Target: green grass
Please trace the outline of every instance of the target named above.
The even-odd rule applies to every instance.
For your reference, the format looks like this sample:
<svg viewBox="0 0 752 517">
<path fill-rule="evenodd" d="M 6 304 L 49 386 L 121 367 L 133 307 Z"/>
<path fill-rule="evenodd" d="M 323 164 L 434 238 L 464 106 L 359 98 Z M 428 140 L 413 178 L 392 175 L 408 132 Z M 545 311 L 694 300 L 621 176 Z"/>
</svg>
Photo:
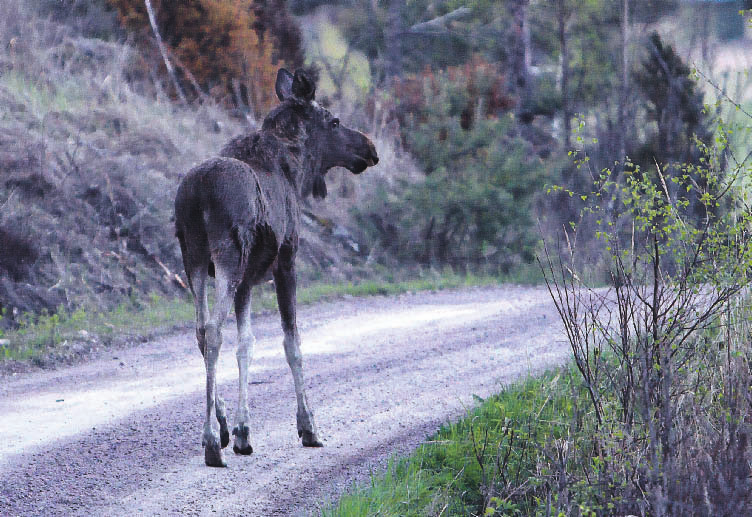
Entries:
<svg viewBox="0 0 752 517">
<path fill-rule="evenodd" d="M 487 276 L 442 274 L 444 275 L 433 276 L 402 281 L 365 281 L 357 283 L 333 284 L 315 284 L 301 290 L 298 295 L 298 300 L 303 304 L 316 302 L 320 300 L 343 295 L 358 297 L 380 295 L 393 295 L 413 291 L 424 291 L 466 287 L 494 285 L 498 284 L 502 281 L 498 277 Z"/>
<path fill-rule="evenodd" d="M 482 515 L 545 515 L 544 484 L 551 473 L 542 453 L 560 438 L 571 434 L 571 423 L 579 407 L 586 407 L 585 393 L 575 372 L 566 368 L 527 379 L 507 387 L 498 394 L 484 401 L 460 421 L 446 425 L 408 457 L 390 461 L 384 473 L 374 475 L 367 486 L 355 486 L 337 501 L 324 508 L 320 514 L 328 517 L 363 516 Z"/>
<path fill-rule="evenodd" d="M 32 360 L 43 356 L 63 346 L 66 341 L 83 340 L 83 331 L 106 345 L 117 337 L 141 337 L 168 330 L 176 326 L 193 324 L 195 315 L 191 297 L 187 293 L 182 297 L 169 299 L 154 295 L 145 300 L 134 298 L 127 299 L 113 310 L 102 311 L 83 308 L 68 313 L 62 308 L 53 314 L 27 315 L 21 318 L 19 328 L 5 333 L 0 329 L 0 337 L 5 344 L 0 345 L 0 360 Z M 378 295 L 393 295 L 413 291 L 423 291 L 465 287 L 494 285 L 504 282 L 515 282 L 536 281 L 532 274 L 524 271 L 515 276 L 499 277 L 490 276 L 460 275 L 449 272 L 428 275 L 404 281 L 367 281 L 335 284 L 317 283 L 297 289 L 299 304 L 309 304 L 328 299 L 344 296 L 360 297 Z M 276 310 L 276 296 L 270 284 L 264 284 L 255 290 L 253 303 L 254 311 Z"/>
<path fill-rule="evenodd" d="M 42 120 L 49 112 L 65 112 L 81 106 L 84 99 L 82 92 L 82 85 L 76 83 L 72 78 L 67 78 L 54 86 L 38 81 L 34 81 L 22 73 L 13 70 L 0 76 L 0 85 L 8 89 L 17 99 L 25 104 L 38 120 Z"/>
<path fill-rule="evenodd" d="M 106 345 L 118 336 L 143 336 L 185 322 L 194 317 L 194 310 L 188 299 L 178 298 L 166 299 L 153 295 L 147 300 L 128 299 L 113 310 L 105 311 L 86 310 L 82 308 L 67 313 L 62 307 L 55 314 L 27 315 L 21 318 L 19 328 L 4 333 L 0 329 L 0 338 L 9 342 L 0 348 L 0 361 L 8 359 L 21 360 L 35 359 L 60 347 L 67 341 L 84 340 L 88 337 L 95 337 L 102 343 Z"/>
</svg>

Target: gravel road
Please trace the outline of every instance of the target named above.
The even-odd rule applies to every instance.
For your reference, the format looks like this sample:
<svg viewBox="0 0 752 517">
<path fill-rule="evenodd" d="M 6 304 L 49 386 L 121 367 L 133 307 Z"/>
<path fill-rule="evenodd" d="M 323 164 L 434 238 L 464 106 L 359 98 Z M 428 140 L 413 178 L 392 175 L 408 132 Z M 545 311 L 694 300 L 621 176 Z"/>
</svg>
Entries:
<svg viewBox="0 0 752 517">
<path fill-rule="evenodd" d="M 411 451 L 444 422 L 458 417 L 474 404 L 473 395 L 485 397 L 519 377 L 562 363 L 569 355 L 551 300 L 543 288 L 507 286 L 384 297 L 339 300 L 298 309 L 308 395 L 325 448 L 303 449 L 296 434 L 294 385 L 282 351 L 282 335 L 276 313 L 258 317 L 254 321 L 257 344 L 250 376 L 251 435 L 254 452 L 250 457 L 237 456 L 225 448 L 226 469 L 205 468 L 200 438 L 204 411 L 204 370 L 193 332 L 181 333 L 106 355 L 77 366 L 0 378 L 0 516 L 65 515 L 307 515 L 374 470 L 383 466 L 391 455 Z M 232 418 L 237 402 L 236 334 L 233 325 L 226 325 L 217 382 Z"/>
</svg>

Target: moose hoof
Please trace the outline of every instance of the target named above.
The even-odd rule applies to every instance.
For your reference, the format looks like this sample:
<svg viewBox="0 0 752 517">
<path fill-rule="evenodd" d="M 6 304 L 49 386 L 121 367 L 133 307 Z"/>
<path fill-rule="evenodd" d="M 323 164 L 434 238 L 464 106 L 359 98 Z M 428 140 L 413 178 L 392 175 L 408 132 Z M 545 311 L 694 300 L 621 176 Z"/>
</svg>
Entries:
<svg viewBox="0 0 752 517">
<path fill-rule="evenodd" d="M 305 430 L 301 430 L 303 431 L 298 431 L 299 437 L 301 437 L 303 446 L 308 447 L 323 447 L 323 443 L 319 440 L 315 433 Z"/>
<path fill-rule="evenodd" d="M 236 454 L 245 455 L 250 455 L 253 451 L 253 449 L 249 442 L 250 431 L 248 427 L 242 424 L 233 428 L 233 435 L 235 436 L 233 450 Z"/>
<path fill-rule="evenodd" d="M 236 444 L 233 445 L 233 450 L 235 454 L 244 455 L 248 455 L 252 454 L 253 450 L 252 445 L 248 444 L 244 447 L 240 447 Z"/>
<path fill-rule="evenodd" d="M 213 438 L 205 442 L 204 446 L 205 456 L 205 464 L 210 467 L 225 467 L 227 466 L 222 457 L 221 449 L 219 441 Z"/>
<path fill-rule="evenodd" d="M 218 421 L 220 426 L 220 436 L 221 448 L 224 448 L 228 446 L 230 439 L 229 434 L 226 417 L 218 417 Z"/>
</svg>

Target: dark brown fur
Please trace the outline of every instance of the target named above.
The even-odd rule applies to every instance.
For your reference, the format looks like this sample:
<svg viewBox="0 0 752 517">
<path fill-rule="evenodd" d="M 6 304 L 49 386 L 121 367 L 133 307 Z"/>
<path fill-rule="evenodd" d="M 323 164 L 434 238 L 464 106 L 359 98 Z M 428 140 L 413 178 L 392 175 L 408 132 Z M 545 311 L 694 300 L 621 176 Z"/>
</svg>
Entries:
<svg viewBox="0 0 752 517">
<path fill-rule="evenodd" d="M 295 257 L 298 247 L 301 199 L 310 194 L 322 197 L 326 194 L 324 175 L 333 166 L 343 166 L 357 174 L 379 161 L 371 140 L 359 132 L 343 127 L 333 115 L 314 102 L 315 85 L 302 70 L 292 74 L 280 69 L 275 90 L 282 103 L 267 116 L 260 131 L 234 138 L 222 150 L 221 157 L 208 160 L 190 171 L 179 186 L 175 202 L 176 233 L 179 241 L 186 273 L 196 303 L 198 346 L 207 359 L 207 416 L 215 409 L 212 397 L 215 393 L 214 364 L 221 343 L 220 330 L 234 297 L 239 331 L 249 332 L 250 320 L 241 322 L 241 314 L 249 316 L 250 291 L 272 268 L 285 338 L 285 351 L 296 381 L 296 394 L 300 384 L 300 356 L 295 314 Z M 304 395 L 298 394 L 298 428 L 305 445 L 320 445 Z M 205 428 L 206 465 L 223 464 L 216 440 Z M 205 299 L 206 276 L 216 272 L 217 296 L 209 318 Z M 224 417 L 222 401 L 217 397 L 216 417 L 221 422 Z M 250 445 L 243 441 L 235 450 L 250 451 Z M 223 446 L 228 431 L 220 428 Z M 241 421 L 237 430 L 243 431 L 245 423 Z"/>
</svg>

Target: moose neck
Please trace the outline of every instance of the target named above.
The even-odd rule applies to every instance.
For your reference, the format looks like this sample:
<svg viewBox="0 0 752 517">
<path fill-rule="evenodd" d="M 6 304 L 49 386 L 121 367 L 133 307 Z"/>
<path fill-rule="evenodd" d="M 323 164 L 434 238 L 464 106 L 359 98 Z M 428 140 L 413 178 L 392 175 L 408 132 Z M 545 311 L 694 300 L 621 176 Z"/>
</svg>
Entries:
<svg viewBox="0 0 752 517">
<path fill-rule="evenodd" d="M 281 166 L 285 167 L 283 162 L 288 161 L 289 171 L 284 171 L 301 199 L 312 191 L 312 187 L 317 180 L 322 180 L 323 170 L 323 157 L 321 153 L 321 148 L 310 127 L 312 107 L 292 100 L 284 102 L 268 114 L 262 125 L 262 132 L 272 136 L 281 148 L 279 152 L 286 156 L 272 159 L 279 159 Z"/>
<path fill-rule="evenodd" d="M 275 137 L 280 146 L 281 156 L 275 157 L 281 165 L 283 172 L 301 199 L 306 191 L 310 192 L 310 186 L 314 178 L 322 174 L 322 157 L 316 148 L 311 145 L 306 131 L 301 128 L 292 139 L 290 134 L 280 134 L 276 131 L 263 129 Z"/>
</svg>

